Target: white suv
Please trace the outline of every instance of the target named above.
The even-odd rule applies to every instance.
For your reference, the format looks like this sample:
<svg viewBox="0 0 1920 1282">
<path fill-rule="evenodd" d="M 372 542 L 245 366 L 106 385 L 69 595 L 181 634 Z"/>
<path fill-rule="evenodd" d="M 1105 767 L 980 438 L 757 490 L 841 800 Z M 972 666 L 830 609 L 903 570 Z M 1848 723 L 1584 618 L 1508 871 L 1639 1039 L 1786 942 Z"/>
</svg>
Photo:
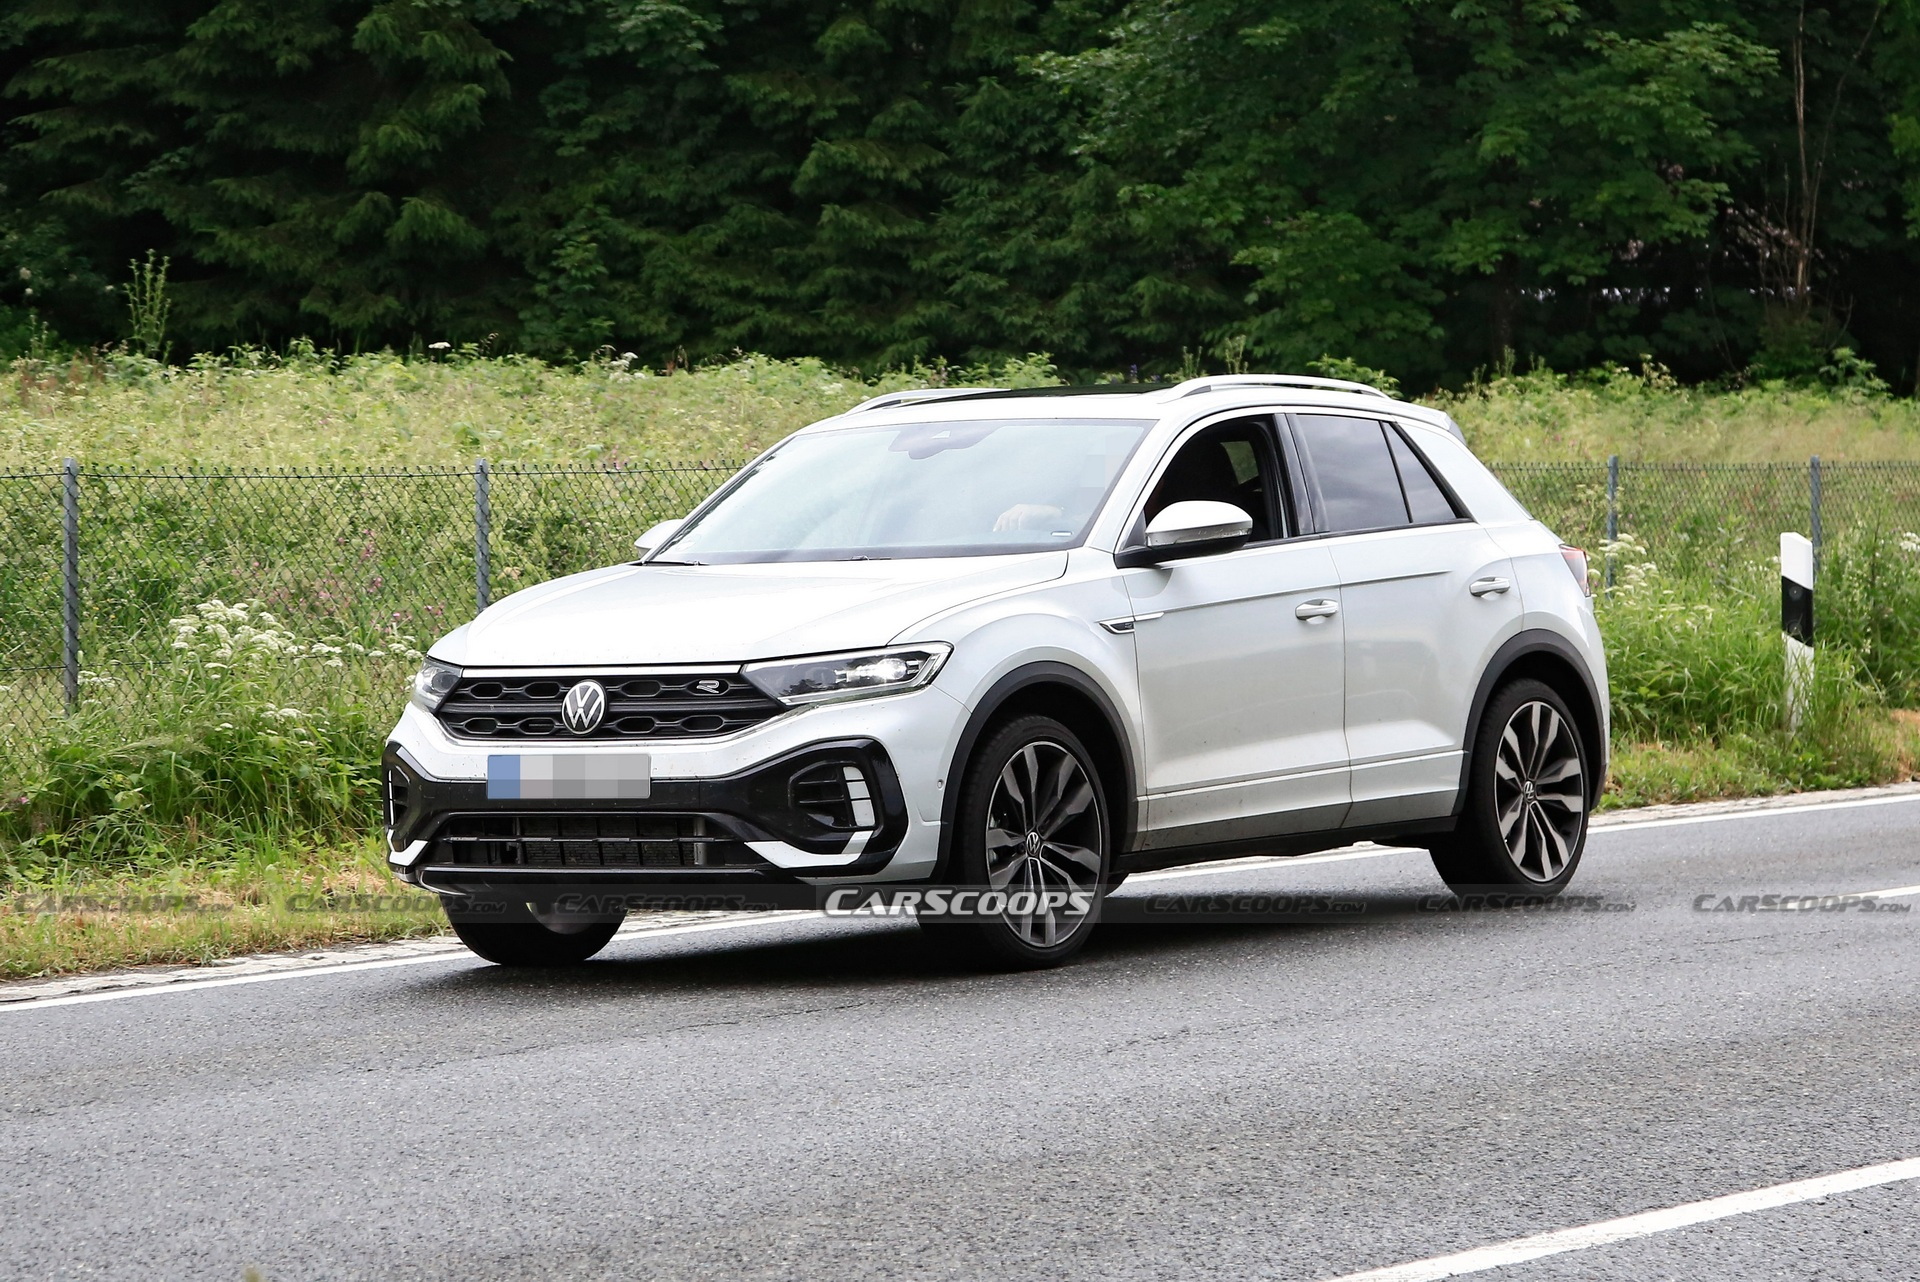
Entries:
<svg viewBox="0 0 1920 1282">
<path fill-rule="evenodd" d="M 384 758 L 391 864 L 402 879 L 443 894 L 458 933 L 477 954 L 505 964 L 583 961 L 613 936 L 629 891 L 719 883 L 817 895 L 822 887 L 932 885 L 1004 892 L 950 897 L 977 912 L 919 916 L 938 935 L 999 966 L 1056 964 L 1084 944 L 1104 893 L 1130 872 L 1254 852 L 1299 853 L 1371 839 L 1427 846 L 1450 886 L 1553 895 L 1573 876 L 1607 760 L 1608 690 L 1584 557 L 1531 517 L 1468 449 L 1450 417 L 1351 382 L 1239 375 L 1158 387 L 923 391 L 882 397 L 792 435 L 751 463 L 685 518 L 646 532 L 638 561 L 551 581 L 512 595 L 435 644 Z"/>
</svg>

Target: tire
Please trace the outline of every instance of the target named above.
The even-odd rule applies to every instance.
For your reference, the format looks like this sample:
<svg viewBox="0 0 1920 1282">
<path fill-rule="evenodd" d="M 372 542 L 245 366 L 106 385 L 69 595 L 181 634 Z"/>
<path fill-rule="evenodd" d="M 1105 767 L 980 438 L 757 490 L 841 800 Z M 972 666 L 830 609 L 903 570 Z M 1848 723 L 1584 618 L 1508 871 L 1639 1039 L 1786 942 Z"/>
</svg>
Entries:
<svg viewBox="0 0 1920 1282">
<path fill-rule="evenodd" d="M 1500 688 L 1487 703 L 1475 741 L 1462 811 L 1455 831 L 1433 842 L 1431 851 L 1436 870 L 1451 889 L 1460 894 L 1515 893 L 1552 897 L 1564 889 L 1575 873 L 1584 847 L 1592 789 L 1584 730 L 1558 692 L 1536 679 L 1519 679 Z"/>
<path fill-rule="evenodd" d="M 481 918 L 450 910 L 447 916 L 460 941 L 481 958 L 500 965 L 516 967 L 554 967 L 581 964 L 604 948 L 621 925 L 625 916 L 584 918 L 562 916 L 539 904 L 509 904 L 506 911 Z"/>
<path fill-rule="evenodd" d="M 1035 969 L 1059 965 L 1081 950 L 1098 920 L 1104 890 L 1111 876 L 1113 829 L 1109 804 L 1090 754 L 1070 729 L 1049 717 L 1023 715 L 992 732 L 973 754 L 962 780 L 949 852 L 948 879 L 957 886 L 1004 890 L 1082 892 L 1088 905 L 1084 913 L 1065 908 L 976 920 L 919 919 L 930 938 L 971 964 L 998 970 Z"/>
</svg>

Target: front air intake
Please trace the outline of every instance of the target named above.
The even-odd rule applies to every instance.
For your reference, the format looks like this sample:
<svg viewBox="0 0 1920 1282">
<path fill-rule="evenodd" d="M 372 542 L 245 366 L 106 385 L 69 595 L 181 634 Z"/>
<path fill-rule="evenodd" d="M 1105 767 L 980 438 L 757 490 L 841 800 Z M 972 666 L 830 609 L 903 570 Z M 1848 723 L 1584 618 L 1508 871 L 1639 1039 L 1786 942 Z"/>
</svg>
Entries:
<svg viewBox="0 0 1920 1282">
<path fill-rule="evenodd" d="M 403 827 L 409 814 L 411 798 L 411 779 L 398 765 L 389 765 L 385 771 L 384 786 L 384 807 L 388 828 L 397 832 Z"/>
<path fill-rule="evenodd" d="M 872 789 L 868 779 L 858 766 L 839 762 L 822 762 L 797 772 L 791 781 L 790 795 L 793 808 L 824 828 L 837 832 L 854 832 L 873 828 L 876 818 Z"/>
</svg>

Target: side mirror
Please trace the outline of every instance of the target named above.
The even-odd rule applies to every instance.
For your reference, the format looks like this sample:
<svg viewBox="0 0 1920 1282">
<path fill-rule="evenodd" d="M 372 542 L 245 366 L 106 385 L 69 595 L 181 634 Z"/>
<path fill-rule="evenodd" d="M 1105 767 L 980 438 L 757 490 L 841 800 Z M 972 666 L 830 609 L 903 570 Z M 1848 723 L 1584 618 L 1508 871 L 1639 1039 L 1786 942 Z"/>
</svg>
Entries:
<svg viewBox="0 0 1920 1282">
<path fill-rule="evenodd" d="M 1122 567 L 1156 564 L 1178 558 L 1228 551 L 1243 545 L 1251 535 L 1252 519 L 1243 509 L 1231 504 L 1213 501 L 1184 501 L 1168 505 L 1146 526 L 1146 546 L 1126 550 L 1115 558 Z"/>
<path fill-rule="evenodd" d="M 640 557 L 644 558 L 671 538 L 684 523 L 684 518 L 676 518 L 657 523 L 645 531 L 634 543 Z"/>
</svg>

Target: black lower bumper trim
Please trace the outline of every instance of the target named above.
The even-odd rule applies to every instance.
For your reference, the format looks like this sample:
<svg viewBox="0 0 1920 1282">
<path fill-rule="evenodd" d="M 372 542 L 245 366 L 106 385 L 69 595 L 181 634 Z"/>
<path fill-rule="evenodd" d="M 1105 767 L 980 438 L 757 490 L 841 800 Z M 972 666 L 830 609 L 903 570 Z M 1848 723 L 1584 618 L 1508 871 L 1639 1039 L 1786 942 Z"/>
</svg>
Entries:
<svg viewBox="0 0 1920 1282">
<path fill-rule="evenodd" d="M 427 772 L 397 743 L 388 743 L 383 764 L 387 810 L 395 849 L 426 840 L 429 848 L 403 877 L 417 885 L 431 865 L 485 865 L 492 874 L 500 863 L 547 864 L 531 871 L 567 875 L 576 849 L 585 864 L 644 863 L 649 859 L 614 858 L 615 847 L 680 852 L 673 867 L 580 868 L 599 876 L 649 876 L 664 872 L 678 878 L 706 872 L 688 852 L 697 848 L 728 864 L 724 879 L 747 882 L 782 875 L 745 847 L 749 842 L 779 842 L 816 856 L 844 853 L 855 835 L 841 821 L 855 815 L 848 802 L 822 804 L 819 785 L 842 769 L 871 795 L 863 796 L 857 821 L 870 827 L 864 850 L 847 864 L 818 870 L 821 876 L 869 876 L 885 868 L 908 830 L 908 810 L 897 773 L 882 746 L 869 738 L 813 743 L 733 775 L 702 779 L 655 779 L 645 799 L 490 800 L 484 781 L 438 779 Z M 567 817 L 601 821 L 592 832 L 571 832 L 564 824 Z M 653 833 L 658 823 L 683 821 L 694 824 L 683 831 Z M 513 824 L 494 836 L 483 825 L 490 816 Z M 543 835 L 532 830 L 535 819 L 559 825 Z M 625 818 L 644 822 L 629 833 L 613 822 Z M 448 826 L 483 821 L 472 833 Z M 460 856 L 485 849 L 485 860 Z"/>
<path fill-rule="evenodd" d="M 449 917 L 483 919 L 498 914 L 502 907 L 531 901 L 552 905 L 564 911 L 601 915 L 653 911 L 743 912 L 820 909 L 824 890 L 802 882 L 741 874 L 703 876 L 630 873 L 556 875 L 550 870 L 508 870 L 480 867 L 434 866 L 421 870 L 420 884 L 440 894 Z"/>
</svg>

